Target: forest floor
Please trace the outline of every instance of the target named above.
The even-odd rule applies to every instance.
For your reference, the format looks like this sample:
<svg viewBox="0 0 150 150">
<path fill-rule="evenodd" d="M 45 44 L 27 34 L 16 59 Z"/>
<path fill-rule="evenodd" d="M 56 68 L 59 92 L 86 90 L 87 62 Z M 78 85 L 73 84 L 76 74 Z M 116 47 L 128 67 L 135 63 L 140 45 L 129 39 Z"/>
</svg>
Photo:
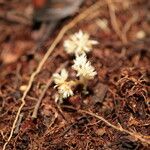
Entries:
<svg viewBox="0 0 150 150">
<path fill-rule="evenodd" d="M 38 29 L 35 31 L 30 22 L 26 22 L 20 17 L 16 19 L 13 15 L 14 10 L 25 13 L 30 12 L 30 0 L 17 1 L 13 0 L 10 1 L 6 0 L 0 3 L 0 60 L 0 149 L 13 150 L 109 150 L 146 150 L 150 149 L 150 2 L 147 0 L 114 0 L 113 4 L 106 1 L 89 0 L 84 3 L 76 15 L 62 21 L 58 27 L 54 30 L 52 35 L 44 42 L 42 47 L 35 51 L 34 47 L 39 43 L 34 37 Z M 72 58 L 64 51 L 63 42 L 67 39 L 69 35 L 81 30 L 87 32 L 91 38 L 99 42 L 87 56 L 98 73 L 94 79 L 88 84 L 89 94 L 85 95 L 76 88 L 75 95 L 67 99 L 61 104 L 56 103 L 55 98 L 56 89 L 54 89 L 54 84 L 51 79 L 52 75 L 62 67 L 64 67 L 71 72 Z M 10 16 L 5 17 L 1 16 L 10 10 Z M 39 107 L 35 104 L 41 100 Z M 32 116 L 36 106 L 37 112 Z M 71 76 L 76 76 L 72 72 Z"/>
</svg>

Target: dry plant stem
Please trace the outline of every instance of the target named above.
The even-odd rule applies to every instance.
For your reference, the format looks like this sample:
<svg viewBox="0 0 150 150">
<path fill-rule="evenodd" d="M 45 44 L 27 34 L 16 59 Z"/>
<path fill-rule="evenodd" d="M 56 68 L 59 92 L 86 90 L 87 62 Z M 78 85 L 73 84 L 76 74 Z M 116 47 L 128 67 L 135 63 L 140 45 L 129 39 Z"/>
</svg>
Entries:
<svg viewBox="0 0 150 150">
<path fill-rule="evenodd" d="M 27 17 L 22 13 L 15 11 L 9 11 L 11 12 L 1 13 L 0 14 L 0 19 L 2 19 L 13 23 L 17 23 L 31 26 L 32 24 L 32 20 L 29 16 L 29 18 Z"/>
<path fill-rule="evenodd" d="M 66 32 L 76 25 L 76 24 L 84 19 L 95 11 L 98 10 L 98 9 L 106 4 L 105 2 L 100 0 L 100 1 L 97 2 L 84 11 L 76 17 L 69 23 L 61 29 L 61 30 L 48 50 L 41 61 L 40 62 L 36 70 L 32 73 L 27 87 L 23 94 L 22 99 L 21 97 L 21 102 L 22 102 L 19 108 L 13 123 L 10 134 L 8 138 L 3 147 L 3 150 L 5 150 L 8 143 L 11 139 L 16 125 L 18 119 L 23 107 L 24 107 L 25 103 L 25 99 L 27 94 L 30 90 L 36 75 L 40 72 L 43 66 L 46 61 L 57 45 L 61 40 Z"/>
<path fill-rule="evenodd" d="M 14 132 L 16 135 L 18 133 L 20 125 L 24 115 L 24 113 L 20 113 L 18 121 L 18 123 L 16 124 L 16 128 Z"/>
<path fill-rule="evenodd" d="M 144 138 L 148 137 L 150 136 L 146 136 L 139 134 L 141 133 L 131 132 L 128 130 L 124 129 L 120 126 L 116 126 L 112 124 L 105 119 L 103 117 L 88 111 L 82 110 L 77 111 L 80 113 L 84 113 L 92 116 L 102 121 L 109 126 L 115 129 L 116 130 L 120 131 L 121 132 L 127 133 L 128 134 L 136 139 L 140 140 L 142 142 L 150 145 L 150 140 Z"/>
<path fill-rule="evenodd" d="M 54 117 L 53 117 L 51 122 L 48 127 L 43 136 L 43 139 L 49 132 L 49 130 L 54 123 L 56 119 L 57 117 L 58 119 L 58 113 L 55 112 Z"/>
<path fill-rule="evenodd" d="M 37 101 L 36 105 L 35 105 L 32 115 L 33 120 L 35 118 L 37 118 L 38 110 L 42 100 L 45 95 L 45 94 L 52 82 L 52 78 L 50 78 L 47 83 L 46 86 L 42 92 L 42 93 Z"/>
<path fill-rule="evenodd" d="M 135 13 L 133 15 L 127 22 L 124 26 L 123 30 L 122 28 L 122 33 L 126 39 L 127 42 L 127 33 L 131 27 L 138 19 L 138 15 L 139 14 Z"/>
<path fill-rule="evenodd" d="M 0 131 L 0 133 L 2 137 L 3 140 L 5 140 L 5 134 L 4 136 L 3 131 Z"/>
<path fill-rule="evenodd" d="M 45 94 L 52 82 L 52 78 L 50 78 L 47 83 L 46 86 L 40 96 L 34 108 L 33 115 L 32 113 L 32 118 L 37 118 L 38 110 L 42 100 L 44 98 Z M 60 66 L 56 71 L 56 73 L 58 73 L 62 70 L 61 69 L 66 67 L 68 63 L 69 62 L 66 62 Z"/>
<path fill-rule="evenodd" d="M 113 6 L 112 0 L 106 0 L 107 4 L 108 4 L 109 12 L 111 20 L 111 23 L 113 28 L 117 35 L 121 40 L 123 43 L 124 44 L 128 43 L 127 42 L 127 38 L 123 35 L 125 34 L 122 34 L 122 33 L 117 22 L 117 17 L 116 17 L 114 5 Z"/>
</svg>

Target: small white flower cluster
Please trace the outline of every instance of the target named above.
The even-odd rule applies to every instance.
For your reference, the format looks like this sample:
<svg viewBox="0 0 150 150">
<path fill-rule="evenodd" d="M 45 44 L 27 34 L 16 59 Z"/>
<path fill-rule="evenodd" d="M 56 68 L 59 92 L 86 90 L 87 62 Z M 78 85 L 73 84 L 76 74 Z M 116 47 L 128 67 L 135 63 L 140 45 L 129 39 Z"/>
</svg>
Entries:
<svg viewBox="0 0 150 150">
<path fill-rule="evenodd" d="M 70 53 L 74 53 L 76 57 L 74 61 L 73 60 L 74 64 L 72 66 L 73 69 L 77 72 L 76 77 L 79 77 L 79 79 L 68 81 L 68 73 L 65 68 L 61 70 L 60 74 L 58 73 L 54 73 L 53 78 L 55 84 L 57 85 L 54 87 L 58 89 L 59 97 L 60 100 L 74 95 L 72 88 L 74 86 L 78 86 L 76 85 L 81 84 L 84 86 L 84 90 L 86 90 L 88 81 L 95 78 L 93 77 L 97 74 L 95 70 L 95 69 L 87 59 L 86 52 L 92 51 L 91 50 L 93 45 L 98 43 L 97 41 L 89 40 L 89 35 L 86 33 L 81 32 L 83 31 L 79 31 L 79 33 L 76 33 L 70 37 L 70 39 L 65 41 L 64 44 L 65 49 L 67 53 L 72 54 Z"/>
<path fill-rule="evenodd" d="M 73 96 L 73 92 L 71 88 L 71 86 L 74 84 L 72 83 L 74 82 L 70 81 L 71 82 L 67 81 L 68 77 L 68 71 L 67 73 L 66 69 L 62 69 L 60 74 L 56 73 L 53 74 L 53 79 L 56 85 L 55 88 L 57 87 L 58 89 L 59 94 L 60 98 L 66 98 L 70 96 Z"/>
<path fill-rule="evenodd" d="M 69 37 L 69 39 L 64 42 L 64 46 L 65 50 L 68 54 L 78 54 L 78 55 L 83 53 L 87 53 L 91 51 L 92 49 L 92 45 L 94 45 L 98 44 L 98 42 L 94 40 L 90 40 L 89 38 L 90 38 L 89 34 L 85 33 L 84 33 L 80 30 L 79 32 L 74 34 Z"/>
<path fill-rule="evenodd" d="M 77 71 L 77 75 L 75 76 L 80 77 L 83 79 L 83 78 L 87 80 L 93 79 L 96 74 L 97 74 L 94 68 L 89 61 L 88 61 L 85 53 L 81 54 L 83 55 L 76 55 L 76 59 L 74 61 L 74 66 L 73 64 L 72 68 Z"/>
</svg>

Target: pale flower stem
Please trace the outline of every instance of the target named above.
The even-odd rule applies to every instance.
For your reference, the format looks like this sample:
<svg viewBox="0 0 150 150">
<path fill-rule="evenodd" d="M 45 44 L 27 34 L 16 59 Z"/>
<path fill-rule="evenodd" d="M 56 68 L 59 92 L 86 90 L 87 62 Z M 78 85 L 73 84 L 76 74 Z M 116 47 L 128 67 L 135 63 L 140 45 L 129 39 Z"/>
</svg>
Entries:
<svg viewBox="0 0 150 150">
<path fill-rule="evenodd" d="M 83 84 L 83 91 L 86 92 L 87 92 L 87 90 L 88 80 L 82 76 L 80 76 L 79 81 L 80 84 Z"/>
</svg>

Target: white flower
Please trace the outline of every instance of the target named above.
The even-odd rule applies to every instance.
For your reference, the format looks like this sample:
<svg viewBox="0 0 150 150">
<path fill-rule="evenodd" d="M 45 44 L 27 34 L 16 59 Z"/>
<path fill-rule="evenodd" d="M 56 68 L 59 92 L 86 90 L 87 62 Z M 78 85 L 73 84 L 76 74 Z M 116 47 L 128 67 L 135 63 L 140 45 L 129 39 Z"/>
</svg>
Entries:
<svg viewBox="0 0 150 150">
<path fill-rule="evenodd" d="M 72 68 L 77 71 L 77 76 L 84 78 L 84 80 L 88 80 L 93 79 L 96 74 L 97 74 L 94 68 L 89 61 L 88 61 L 85 53 L 81 54 L 83 55 L 76 55 L 76 59 L 74 61 L 74 66 L 73 64 Z"/>
<path fill-rule="evenodd" d="M 60 74 L 56 73 L 53 75 L 53 79 L 56 85 L 55 88 L 57 87 L 60 98 L 66 98 L 73 95 L 73 92 L 71 88 L 73 84 L 73 83 L 71 80 L 70 82 L 66 81 L 68 77 L 68 71 L 67 73 L 66 69 L 62 69 L 61 73 Z"/>
<path fill-rule="evenodd" d="M 74 94 L 71 88 L 71 84 L 69 82 L 65 82 L 65 83 L 59 86 L 58 88 L 58 92 L 62 98 L 66 98 L 74 95 Z"/>
<path fill-rule="evenodd" d="M 98 44 L 98 42 L 94 40 L 92 40 L 88 39 L 90 38 L 88 34 L 86 33 L 84 33 L 80 30 L 79 32 L 72 35 L 71 35 L 69 39 L 64 42 L 65 51 L 70 54 L 74 53 L 77 54 L 87 53 L 91 51 L 92 49 L 92 45 L 94 45 Z"/>
<path fill-rule="evenodd" d="M 62 84 L 67 80 L 68 76 L 68 71 L 67 73 L 66 69 L 62 69 L 60 74 L 56 73 L 53 74 L 53 79 L 57 87 L 58 86 Z"/>
</svg>

